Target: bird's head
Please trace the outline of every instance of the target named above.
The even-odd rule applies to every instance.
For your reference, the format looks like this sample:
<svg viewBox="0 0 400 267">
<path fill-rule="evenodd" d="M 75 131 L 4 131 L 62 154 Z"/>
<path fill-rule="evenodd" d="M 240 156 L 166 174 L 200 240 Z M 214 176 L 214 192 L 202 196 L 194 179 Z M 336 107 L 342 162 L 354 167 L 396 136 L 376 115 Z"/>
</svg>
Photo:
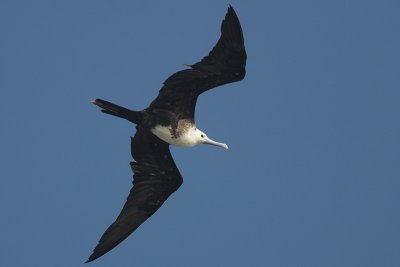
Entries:
<svg viewBox="0 0 400 267">
<path fill-rule="evenodd" d="M 198 144 L 207 144 L 221 147 L 227 149 L 228 149 L 228 145 L 223 143 L 217 142 L 209 138 L 208 137 L 206 134 L 198 129 L 197 128 L 195 132 L 196 136 L 197 141 L 198 139 Z"/>
</svg>

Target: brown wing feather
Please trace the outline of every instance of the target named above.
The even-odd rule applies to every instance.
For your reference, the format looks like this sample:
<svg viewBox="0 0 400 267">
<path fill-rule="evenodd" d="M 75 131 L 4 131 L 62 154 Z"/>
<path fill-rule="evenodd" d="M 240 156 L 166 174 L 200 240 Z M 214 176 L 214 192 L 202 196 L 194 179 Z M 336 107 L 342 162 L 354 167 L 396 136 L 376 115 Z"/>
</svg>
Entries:
<svg viewBox="0 0 400 267">
<path fill-rule="evenodd" d="M 243 79 L 245 75 L 245 68 L 247 56 L 245 51 L 243 35 L 239 20 L 231 5 L 221 25 L 221 35 L 217 43 L 208 55 L 203 58 L 200 62 L 190 65 L 191 69 L 187 69 L 177 72 L 171 76 L 164 82 L 164 86 L 161 88 L 158 96 L 150 105 L 149 109 L 160 109 L 167 110 L 180 115 L 181 118 L 194 118 L 195 107 L 198 96 L 203 92 L 221 85 L 238 81 Z"/>
<path fill-rule="evenodd" d="M 158 209 L 170 195 L 178 189 L 182 183 L 183 179 L 176 166 L 169 150 L 169 144 L 161 140 L 148 131 L 138 126 L 137 131 L 131 143 L 131 151 L 134 161 L 130 163 L 132 169 L 134 173 L 133 186 L 122 210 L 114 223 L 111 224 L 101 237 L 98 244 L 89 258 L 87 262 L 93 261 L 108 252 L 120 243 L 134 231 Z"/>
</svg>

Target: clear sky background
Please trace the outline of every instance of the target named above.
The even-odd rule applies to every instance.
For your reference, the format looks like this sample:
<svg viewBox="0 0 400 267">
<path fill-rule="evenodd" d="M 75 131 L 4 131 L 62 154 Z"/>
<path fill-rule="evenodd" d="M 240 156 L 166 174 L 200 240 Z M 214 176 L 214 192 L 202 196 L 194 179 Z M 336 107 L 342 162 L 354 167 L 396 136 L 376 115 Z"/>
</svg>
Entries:
<svg viewBox="0 0 400 267">
<path fill-rule="evenodd" d="M 206 145 L 190 149 L 173 147 L 172 152 L 184 179 L 183 185 L 160 210 L 117 248 L 88 266 L 266 266 L 281 267 L 304 266 L 400 266 L 400 104 L 400 1 L 341 0 L 325 1 L 270 0 L 266 1 L 231 1 L 241 21 L 248 55 L 247 76 L 242 82 L 224 86 L 200 96 L 196 112 L 197 125 L 212 138 L 230 145 L 229 151 Z M 221 23 L 229 3 L 225 1 L 21 1 L 1 0 L 0 5 L 0 205 L 0 266 L 82 266 L 103 232 L 119 213 L 131 187 L 130 154 L 130 137 L 135 130 L 128 122 L 102 114 L 89 100 L 103 98 L 134 109 L 143 109 L 154 98 L 166 77 L 182 68 L 180 64 L 196 62 L 209 52 L 219 37 Z"/>
</svg>

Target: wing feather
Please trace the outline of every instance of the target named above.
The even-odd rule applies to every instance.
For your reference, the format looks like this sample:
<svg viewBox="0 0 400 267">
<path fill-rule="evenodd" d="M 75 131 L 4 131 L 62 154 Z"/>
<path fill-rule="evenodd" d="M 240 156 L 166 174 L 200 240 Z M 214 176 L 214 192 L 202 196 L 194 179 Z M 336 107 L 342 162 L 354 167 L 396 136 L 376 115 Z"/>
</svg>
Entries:
<svg viewBox="0 0 400 267">
<path fill-rule="evenodd" d="M 93 261 L 108 252 L 120 243 L 141 225 L 146 220 L 156 212 L 169 196 L 179 188 L 183 180 L 181 175 L 174 162 L 169 149 L 169 144 L 161 140 L 148 131 L 138 126 L 137 131 L 131 142 L 131 152 L 134 160 L 130 164 L 134 173 L 133 180 L 133 186 L 125 204 L 115 222 L 111 224 L 101 237 L 98 244 L 89 258 L 87 262 Z"/>
<path fill-rule="evenodd" d="M 189 66 L 192 68 L 179 71 L 167 78 L 159 92 L 158 96 L 150 105 L 149 109 L 160 109 L 167 110 L 179 115 L 182 118 L 194 118 L 195 107 L 198 96 L 203 92 L 221 85 L 242 80 L 245 75 L 245 68 L 247 57 L 244 44 L 243 34 L 239 20 L 233 8 L 229 6 L 228 11 L 221 25 L 221 35 L 217 43 L 207 56 L 205 56 L 201 61 Z"/>
</svg>

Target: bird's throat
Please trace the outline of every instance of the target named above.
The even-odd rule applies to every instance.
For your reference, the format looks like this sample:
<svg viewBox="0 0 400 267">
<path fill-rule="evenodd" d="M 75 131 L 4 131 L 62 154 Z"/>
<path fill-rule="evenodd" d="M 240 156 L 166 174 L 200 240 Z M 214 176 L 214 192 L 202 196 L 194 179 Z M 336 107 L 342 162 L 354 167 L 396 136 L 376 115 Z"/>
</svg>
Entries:
<svg viewBox="0 0 400 267">
<path fill-rule="evenodd" d="M 197 138 L 196 137 L 195 133 L 196 129 L 193 125 L 193 127 L 187 127 L 183 128 L 181 127 L 174 130 L 171 125 L 167 126 L 165 126 L 157 125 L 151 129 L 151 132 L 159 138 L 164 141 L 168 143 L 173 145 L 187 147 L 191 147 L 199 143 Z"/>
</svg>

